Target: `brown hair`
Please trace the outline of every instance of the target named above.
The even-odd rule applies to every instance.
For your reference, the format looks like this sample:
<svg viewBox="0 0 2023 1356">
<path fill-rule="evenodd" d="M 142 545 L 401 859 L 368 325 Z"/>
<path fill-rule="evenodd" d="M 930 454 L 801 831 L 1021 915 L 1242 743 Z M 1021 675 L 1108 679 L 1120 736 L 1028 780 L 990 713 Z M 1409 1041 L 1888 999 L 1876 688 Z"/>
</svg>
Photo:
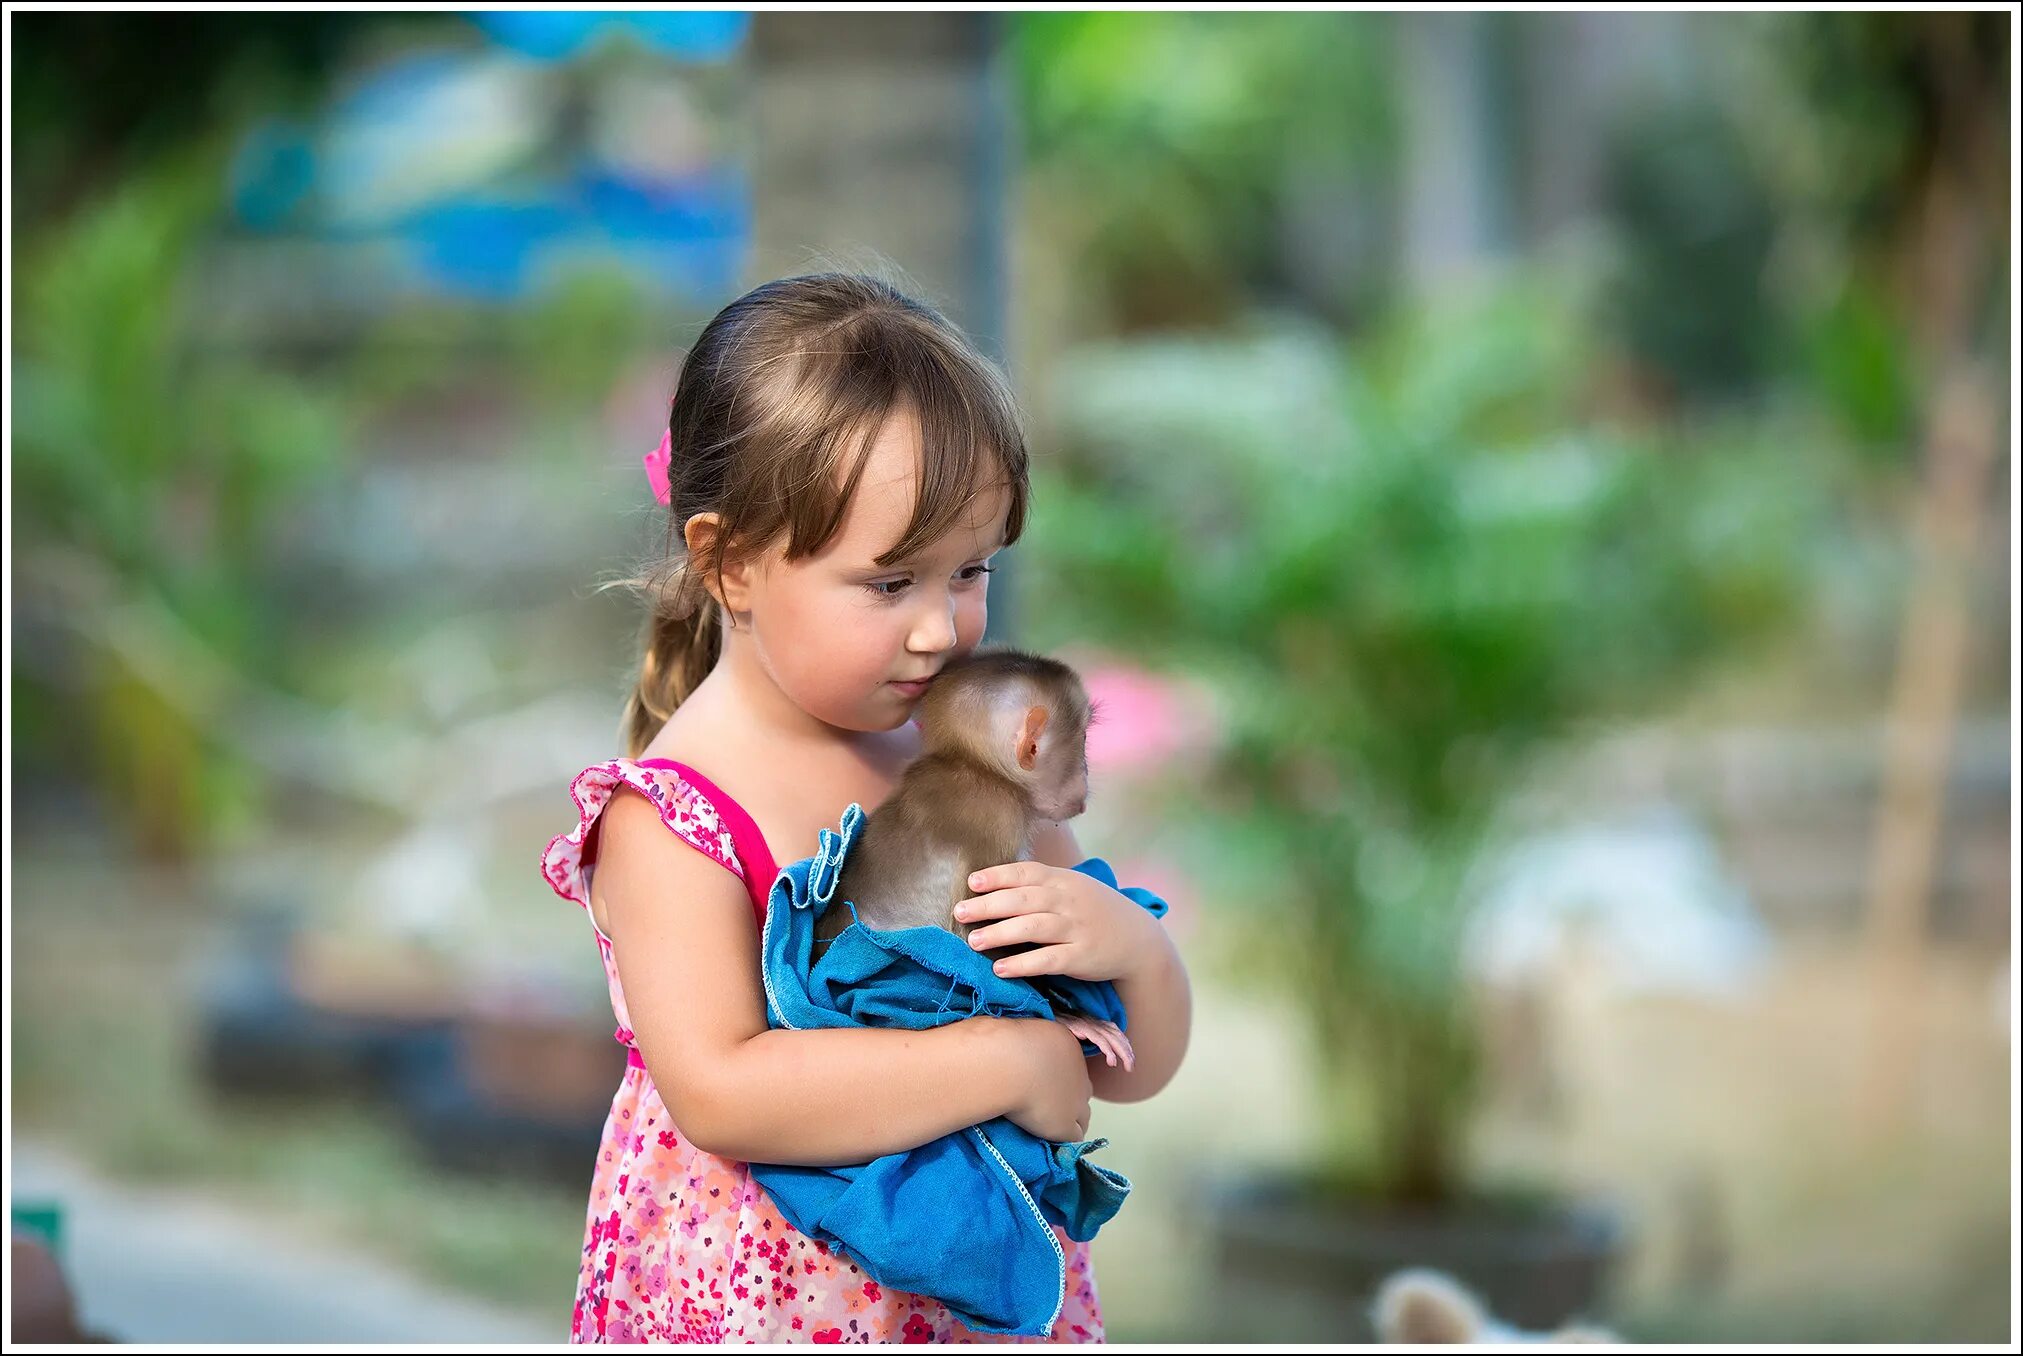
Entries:
<svg viewBox="0 0 2023 1356">
<path fill-rule="evenodd" d="M 822 272 L 765 282 L 727 305 L 705 326 L 683 363 L 670 413 L 669 513 L 663 555 L 636 584 L 647 594 L 650 611 L 639 678 L 621 721 L 628 756 L 638 757 L 662 724 L 713 668 L 721 652 L 720 606 L 702 581 L 713 572 L 720 596 L 722 567 L 731 552 L 764 552 L 784 536 L 787 561 L 818 553 L 841 527 L 873 441 L 894 410 L 911 410 L 918 422 L 922 451 L 920 490 L 907 531 L 877 562 L 882 565 L 910 556 L 951 529 L 980 490 L 1003 485 L 1012 493 L 1004 543 L 1019 539 L 1026 514 L 1028 453 L 1017 407 L 1007 376 L 936 309 L 877 277 L 851 272 Z M 722 518 L 707 560 L 689 562 L 682 527 L 704 511 Z"/>
</svg>

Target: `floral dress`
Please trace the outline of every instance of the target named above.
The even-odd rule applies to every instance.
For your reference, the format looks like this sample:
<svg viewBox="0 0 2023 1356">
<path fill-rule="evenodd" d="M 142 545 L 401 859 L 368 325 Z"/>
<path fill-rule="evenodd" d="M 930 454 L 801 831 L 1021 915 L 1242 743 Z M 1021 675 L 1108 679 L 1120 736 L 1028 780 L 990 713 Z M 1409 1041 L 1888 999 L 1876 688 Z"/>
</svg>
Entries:
<svg viewBox="0 0 2023 1356">
<path fill-rule="evenodd" d="M 978 1333 L 964 1326 L 934 1298 L 881 1288 L 844 1255 L 788 1225 L 744 1164 L 693 1147 L 674 1124 L 635 1047 L 611 944 L 591 917 L 621 1042 L 628 1046 L 628 1065 L 611 1104 L 593 1174 L 571 1329 L 571 1342 L 1100 1342 L 1104 1330 L 1087 1243 L 1076 1243 L 1055 1227 L 1068 1266 L 1061 1310 L 1050 1337 Z M 617 759 L 587 768 L 571 784 L 580 822 L 550 842 L 542 857 L 543 876 L 557 893 L 588 910 L 600 812 L 621 786 L 630 786 L 654 802 L 667 829 L 741 878 L 761 923 L 776 867 L 756 822 L 695 769 L 669 760 Z"/>
</svg>

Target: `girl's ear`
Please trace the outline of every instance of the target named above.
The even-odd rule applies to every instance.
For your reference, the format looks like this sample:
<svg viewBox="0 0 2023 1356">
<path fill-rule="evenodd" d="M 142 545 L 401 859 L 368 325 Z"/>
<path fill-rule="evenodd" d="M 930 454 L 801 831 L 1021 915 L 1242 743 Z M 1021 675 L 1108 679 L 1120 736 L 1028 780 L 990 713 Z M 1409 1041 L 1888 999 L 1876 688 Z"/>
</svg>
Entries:
<svg viewBox="0 0 2023 1356">
<path fill-rule="evenodd" d="M 707 553 L 713 550 L 721 520 L 719 515 L 713 512 L 692 514 L 683 524 L 684 543 L 691 560 L 699 563 L 705 560 Z"/>
<path fill-rule="evenodd" d="M 691 568 L 697 571 L 709 596 L 734 614 L 748 610 L 751 567 L 738 553 L 727 551 L 720 537 L 721 517 L 713 511 L 693 515 L 684 522 L 683 533 Z"/>
</svg>

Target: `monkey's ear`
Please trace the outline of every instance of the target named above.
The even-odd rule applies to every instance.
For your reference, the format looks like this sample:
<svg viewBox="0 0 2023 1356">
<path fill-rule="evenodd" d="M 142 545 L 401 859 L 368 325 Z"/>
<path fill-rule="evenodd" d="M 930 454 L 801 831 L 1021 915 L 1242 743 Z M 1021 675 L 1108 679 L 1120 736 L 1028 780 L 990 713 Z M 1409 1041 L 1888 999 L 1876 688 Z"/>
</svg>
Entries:
<svg viewBox="0 0 2023 1356">
<path fill-rule="evenodd" d="M 1036 704 L 1027 708 L 1017 734 L 1016 753 L 1018 764 L 1022 770 L 1031 771 L 1036 764 L 1039 738 L 1048 721 L 1049 711 L 1047 706 Z"/>
</svg>

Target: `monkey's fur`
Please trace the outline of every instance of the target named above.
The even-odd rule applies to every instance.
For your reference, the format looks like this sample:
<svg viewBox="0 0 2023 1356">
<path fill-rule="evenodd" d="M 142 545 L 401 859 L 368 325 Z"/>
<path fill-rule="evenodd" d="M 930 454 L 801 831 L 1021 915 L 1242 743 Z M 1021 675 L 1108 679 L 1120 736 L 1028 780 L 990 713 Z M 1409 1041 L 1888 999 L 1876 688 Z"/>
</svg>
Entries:
<svg viewBox="0 0 2023 1356">
<path fill-rule="evenodd" d="M 944 927 L 968 940 L 972 930 L 998 920 L 958 921 L 953 908 L 972 896 L 967 877 L 977 869 L 1031 859 L 1035 827 L 1082 813 L 1088 793 L 1086 734 L 1092 708 L 1079 678 L 1069 666 L 1044 656 L 1003 648 L 977 652 L 945 668 L 926 688 L 918 712 L 924 746 L 889 797 L 869 815 L 842 871 L 837 902 L 815 921 L 814 946 L 817 955 L 853 921 L 843 901 L 855 904 L 857 922 L 880 931 L 922 926 Z M 1050 994 L 1064 1023 L 1102 1049 L 1111 1062 L 1133 1063 L 1128 1040 L 1116 1026 L 1063 1011 L 1062 1001 L 1036 976 L 1035 984 Z M 1033 949 L 1034 943 L 1016 943 L 984 952 L 996 960 Z"/>
<path fill-rule="evenodd" d="M 1565 1325 L 1548 1333 L 1526 1332 L 1492 1318 L 1474 1294 L 1448 1274 L 1428 1268 L 1413 1268 L 1392 1274 L 1382 1283 L 1371 1309 L 1378 1341 L 1385 1344 L 1428 1343 L 1509 1344 L 1523 1343 L 1616 1344 L 1622 1340 L 1605 1328 L 1579 1324 Z"/>
</svg>

